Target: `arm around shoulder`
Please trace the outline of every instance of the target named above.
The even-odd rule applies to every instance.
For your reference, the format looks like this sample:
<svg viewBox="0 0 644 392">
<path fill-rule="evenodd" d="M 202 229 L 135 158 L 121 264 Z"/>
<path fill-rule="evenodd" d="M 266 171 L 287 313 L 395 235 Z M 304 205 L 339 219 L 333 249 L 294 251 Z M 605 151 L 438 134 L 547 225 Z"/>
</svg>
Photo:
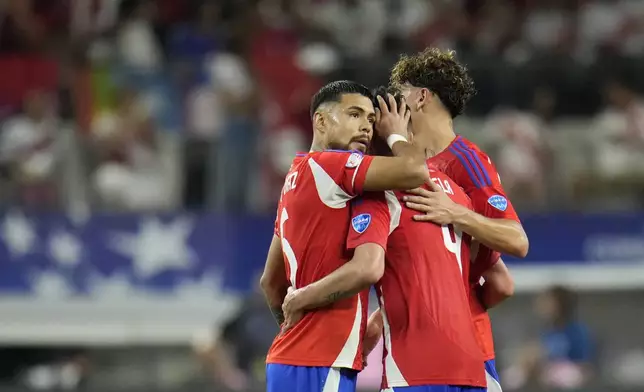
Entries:
<svg viewBox="0 0 644 392">
<path fill-rule="evenodd" d="M 374 157 L 367 171 L 363 189 L 367 191 L 398 190 L 404 190 L 414 188 L 427 183 L 430 179 L 426 161 L 425 153 L 415 146 L 406 142 L 401 141 L 394 144 L 393 149 L 395 156 L 391 157 L 378 156 Z"/>
</svg>

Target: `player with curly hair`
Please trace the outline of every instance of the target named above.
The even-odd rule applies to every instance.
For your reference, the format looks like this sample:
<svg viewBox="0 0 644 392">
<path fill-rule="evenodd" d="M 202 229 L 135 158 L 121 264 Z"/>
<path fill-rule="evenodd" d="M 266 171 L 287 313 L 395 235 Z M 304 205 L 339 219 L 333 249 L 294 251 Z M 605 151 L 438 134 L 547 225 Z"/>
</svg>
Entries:
<svg viewBox="0 0 644 392">
<path fill-rule="evenodd" d="M 452 225 L 457 229 L 472 236 L 477 242 L 473 244 L 470 273 L 464 278 L 470 289 L 470 305 L 478 342 L 485 356 L 489 391 L 500 391 L 498 375 L 495 369 L 492 330 L 487 310 L 513 294 L 514 284 L 511 275 L 500 258 L 500 252 L 524 258 L 528 251 L 529 243 L 519 219 L 502 186 L 496 169 L 489 157 L 472 142 L 454 132 L 453 119 L 463 113 L 468 102 L 476 93 L 474 83 L 465 66 L 456 60 L 455 51 L 445 51 L 435 48 L 429 48 L 414 55 L 401 57 L 392 69 L 390 80 L 393 87 L 400 89 L 411 111 L 411 125 L 416 143 L 430 152 L 428 162 L 447 175 L 463 188 L 472 201 L 474 210 L 467 209 L 451 200 L 444 192 L 422 189 L 413 190 L 404 199 L 407 206 L 425 214 L 414 216 L 415 220 L 432 222 L 442 225 Z"/>
</svg>

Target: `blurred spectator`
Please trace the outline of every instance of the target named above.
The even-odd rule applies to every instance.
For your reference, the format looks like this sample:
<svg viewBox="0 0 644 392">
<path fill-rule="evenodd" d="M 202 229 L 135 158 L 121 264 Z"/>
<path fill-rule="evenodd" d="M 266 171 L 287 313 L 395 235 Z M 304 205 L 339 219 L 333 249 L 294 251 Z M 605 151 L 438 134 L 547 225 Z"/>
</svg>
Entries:
<svg viewBox="0 0 644 392">
<path fill-rule="evenodd" d="M 505 188 L 513 199 L 527 204 L 533 207 L 543 206 L 546 201 L 546 185 L 544 175 L 546 160 L 549 151 L 548 142 L 550 131 L 549 127 L 554 112 L 555 100 L 553 91 L 546 87 L 541 87 L 535 93 L 533 101 L 532 111 L 508 110 L 502 110 L 489 117 L 484 127 L 484 131 L 498 147 L 496 162 Z"/>
<path fill-rule="evenodd" d="M 11 117 L 4 123 L 0 137 L 0 160 L 9 167 L 10 176 L 18 187 L 19 199 L 14 201 L 24 203 L 28 206 L 34 207 L 53 206 L 56 199 L 55 179 L 54 177 L 58 154 L 55 143 L 59 133 L 54 101 L 51 95 L 41 91 L 33 91 L 26 96 L 21 113 Z"/>
<path fill-rule="evenodd" d="M 623 175 L 630 176 L 635 174 L 644 175 L 644 154 L 642 153 L 644 145 L 644 103 L 637 93 L 630 88 L 624 81 L 612 80 L 605 85 L 605 91 L 608 107 L 598 116 L 593 127 L 594 137 L 597 150 L 597 162 L 600 175 L 606 179 L 615 179 Z"/>
<path fill-rule="evenodd" d="M 504 378 L 506 385 L 511 389 L 517 389 L 522 387 L 532 378 L 546 387 L 562 389 L 575 389 L 587 384 L 593 373 L 592 367 L 594 359 L 593 343 L 587 327 L 578 317 L 576 310 L 576 298 L 574 293 L 565 287 L 553 287 L 536 298 L 535 308 L 538 315 L 544 323 L 540 341 L 524 347 L 519 358 L 515 361 L 516 365 L 508 369 Z"/>
<path fill-rule="evenodd" d="M 125 66 L 138 70 L 145 71 L 152 71 L 159 70 L 162 65 L 163 53 L 154 31 L 153 21 L 155 9 L 154 1 L 149 0 L 121 0 L 119 11 L 118 42 L 118 51 L 120 59 Z"/>
<path fill-rule="evenodd" d="M 209 374 L 213 376 L 216 381 L 235 391 L 245 391 L 250 383 L 262 383 L 265 378 L 265 356 L 279 330 L 262 294 L 255 292 L 248 297 L 238 313 L 224 324 L 221 330 L 215 332 L 215 336 L 195 342 L 194 347 L 196 353 Z"/>
<path fill-rule="evenodd" d="M 380 52 L 387 29 L 387 15 L 384 0 L 329 0 L 324 2 L 310 2 L 306 7 L 313 7 L 313 9 L 308 9 L 307 13 L 315 25 L 333 37 L 335 44 L 341 48 L 343 53 L 349 58 L 368 59 L 372 58 Z"/>
<path fill-rule="evenodd" d="M 99 196 L 106 207 L 134 210 L 153 210 L 167 208 L 171 202 L 170 180 L 168 170 L 161 160 L 157 136 L 154 131 L 149 109 L 135 92 L 126 90 L 120 96 L 117 109 L 113 112 L 103 112 L 94 122 L 92 131 L 101 159 L 94 175 L 94 184 Z"/>
</svg>

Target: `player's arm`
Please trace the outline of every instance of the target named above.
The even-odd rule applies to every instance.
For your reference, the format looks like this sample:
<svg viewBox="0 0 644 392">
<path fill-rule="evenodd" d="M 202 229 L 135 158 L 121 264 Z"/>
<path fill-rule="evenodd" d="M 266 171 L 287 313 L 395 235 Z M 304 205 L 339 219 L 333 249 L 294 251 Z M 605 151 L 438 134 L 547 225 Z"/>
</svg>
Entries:
<svg viewBox="0 0 644 392">
<path fill-rule="evenodd" d="M 514 294 L 514 281 L 507 267 L 500 258 L 497 262 L 484 272 L 482 276 L 485 280 L 483 285 L 479 286 L 479 290 L 478 294 L 482 304 L 488 309 L 496 306 L 510 297 Z"/>
<path fill-rule="evenodd" d="M 381 191 L 393 189 L 404 190 L 420 186 L 429 180 L 429 174 L 427 168 L 425 151 L 408 142 L 406 137 L 410 113 L 403 99 L 399 106 L 394 97 L 388 93 L 388 104 L 380 94 L 377 98 L 379 109 L 376 114 L 376 122 L 375 127 L 380 137 L 386 140 L 394 156 L 392 157 L 378 156 L 374 157 L 367 171 L 364 181 L 363 189 L 367 191 Z"/>
<path fill-rule="evenodd" d="M 374 157 L 370 166 L 367 171 L 363 188 L 367 191 L 404 190 L 420 186 L 429 181 L 429 175 L 425 160 L 424 153 L 419 150 L 411 144 L 403 141 L 399 141 L 393 145 L 393 150 L 397 156 L 393 157 Z"/>
<path fill-rule="evenodd" d="M 276 321 L 280 326 L 284 321 L 284 315 L 282 309 L 282 304 L 290 284 L 287 279 L 286 271 L 282 251 L 281 242 L 278 236 L 274 235 L 269 249 L 263 273 L 260 279 L 260 285 L 270 309 Z"/>
<path fill-rule="evenodd" d="M 322 279 L 294 291 L 288 305 L 285 300 L 285 309 L 308 310 L 328 305 L 339 300 L 353 296 L 375 284 L 382 276 L 384 272 L 384 250 L 380 245 L 373 243 L 367 243 L 357 247 L 351 260 Z"/>
<path fill-rule="evenodd" d="M 406 206 L 426 214 L 414 216 L 414 220 L 425 221 L 430 221 L 440 224 L 454 224 L 481 243 L 499 252 L 522 258 L 526 256 L 529 248 L 528 238 L 520 222 L 512 205 L 506 197 L 497 174 L 496 170 L 490 162 L 479 157 L 476 161 L 477 169 L 465 168 L 454 169 L 453 179 L 464 189 L 472 201 L 474 211 L 451 200 L 439 186 L 430 181 L 430 191 L 421 188 L 410 191 L 411 195 L 405 196 Z M 465 165 L 470 163 L 466 161 Z"/>
<path fill-rule="evenodd" d="M 365 335 L 363 339 L 363 356 L 366 358 L 376 346 L 382 335 L 383 327 L 383 318 L 380 308 L 372 313 L 367 322 L 367 325 Z"/>
<path fill-rule="evenodd" d="M 288 314 L 295 314 L 304 310 L 325 306 L 336 301 L 356 294 L 377 282 L 382 276 L 384 272 L 384 257 L 389 231 L 389 212 L 383 192 L 365 194 L 363 198 L 353 203 L 352 208 L 353 220 L 347 242 L 347 248 L 354 251 L 352 259 L 325 277 L 304 287 L 289 293 L 284 302 L 283 310 Z"/>
<path fill-rule="evenodd" d="M 527 255 L 529 247 L 529 242 L 526 234 L 521 224 L 515 220 L 507 219 L 489 218 L 476 212 L 456 204 L 453 214 L 453 224 L 459 227 L 462 231 L 467 233 L 483 244 L 502 253 L 522 258 Z"/>
</svg>

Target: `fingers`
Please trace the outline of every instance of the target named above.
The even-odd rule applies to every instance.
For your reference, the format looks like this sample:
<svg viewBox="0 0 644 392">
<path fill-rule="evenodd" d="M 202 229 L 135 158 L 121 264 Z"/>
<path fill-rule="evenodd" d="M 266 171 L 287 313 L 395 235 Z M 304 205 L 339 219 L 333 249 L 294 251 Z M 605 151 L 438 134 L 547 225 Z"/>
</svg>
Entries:
<svg viewBox="0 0 644 392">
<path fill-rule="evenodd" d="M 443 191 L 443 190 L 440 186 L 430 179 L 429 183 L 428 181 L 428 186 L 431 190 L 432 191 Z"/>
<path fill-rule="evenodd" d="M 433 221 L 437 218 L 435 216 L 426 214 L 422 214 L 424 215 L 414 215 L 413 218 L 414 221 L 425 222 L 435 222 Z"/>
<path fill-rule="evenodd" d="M 405 205 L 409 208 L 419 212 L 427 213 L 431 211 L 432 209 L 431 207 L 424 204 L 421 204 L 413 202 L 406 202 Z"/>
<path fill-rule="evenodd" d="M 411 118 L 411 110 L 408 110 L 405 108 L 404 118 L 406 123 L 408 124 Z"/>
<path fill-rule="evenodd" d="M 408 196 L 404 196 L 403 199 L 406 202 L 414 203 L 429 206 L 431 206 L 437 203 L 435 203 L 433 198 L 429 198 L 424 196 L 414 196 L 410 195 Z"/>
<path fill-rule="evenodd" d="M 375 112 L 376 117 L 375 124 L 379 124 L 381 120 L 382 114 L 379 108 L 377 108 L 376 107 Z"/>
<path fill-rule="evenodd" d="M 391 94 L 387 94 L 388 99 L 390 107 L 392 113 L 397 113 L 398 111 L 397 103 L 396 102 L 395 97 Z"/>
<path fill-rule="evenodd" d="M 400 107 L 398 108 L 398 112 L 401 117 L 406 117 L 407 106 L 405 101 L 404 97 L 401 97 Z"/>
<path fill-rule="evenodd" d="M 405 191 L 406 193 L 420 196 L 427 197 L 431 197 L 433 193 L 423 188 L 415 188 L 413 189 L 412 189 Z M 405 198 L 409 196 L 404 196 L 403 199 L 406 200 L 408 200 Z"/>
<path fill-rule="evenodd" d="M 385 114 L 389 113 L 389 109 L 382 96 L 378 95 L 380 96 L 377 96 L 377 100 L 380 108 L 380 111 L 383 113 L 381 114 Z"/>
</svg>

